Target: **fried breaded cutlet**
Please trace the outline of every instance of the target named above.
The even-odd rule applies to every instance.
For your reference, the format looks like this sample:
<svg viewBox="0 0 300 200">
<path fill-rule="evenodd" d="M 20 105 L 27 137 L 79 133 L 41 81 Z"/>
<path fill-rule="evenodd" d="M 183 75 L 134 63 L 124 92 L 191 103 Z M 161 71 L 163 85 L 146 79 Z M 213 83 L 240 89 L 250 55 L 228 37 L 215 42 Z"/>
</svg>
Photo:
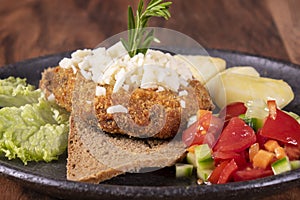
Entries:
<svg viewBox="0 0 300 200">
<path fill-rule="evenodd" d="M 135 137 L 150 137 L 164 139 L 172 138 L 185 127 L 188 118 L 195 114 L 199 109 L 212 110 L 214 107 L 208 92 L 204 86 L 198 80 L 191 80 L 188 86 L 181 86 L 180 91 L 184 91 L 184 95 L 166 89 L 161 91 L 156 88 L 152 89 L 145 89 L 137 88 L 127 91 L 121 89 L 117 92 L 113 93 L 113 86 L 109 85 L 98 85 L 106 89 L 105 95 L 95 96 L 94 103 L 95 112 L 98 119 L 98 124 L 101 129 L 112 134 L 124 134 Z M 54 67 L 46 70 L 43 74 L 40 84 L 40 88 L 44 90 L 47 96 L 54 94 L 57 104 L 65 108 L 70 112 L 72 109 L 72 91 L 74 90 L 75 76 L 72 69 L 65 69 L 58 67 Z M 121 106 L 127 109 L 127 112 L 123 112 L 107 113 L 108 109 L 113 106 Z"/>
<path fill-rule="evenodd" d="M 97 116 L 99 120 L 99 126 L 101 129 L 110 133 L 118 133 L 138 137 L 151 137 L 165 139 L 174 137 L 186 124 L 187 119 L 193 115 L 199 109 L 211 110 L 213 106 L 208 93 L 204 86 L 201 85 L 199 81 L 194 80 L 190 82 L 189 86 L 182 88 L 183 91 L 187 91 L 187 95 L 180 96 L 175 92 L 169 90 L 159 91 L 156 89 L 143 89 L 137 88 L 132 91 L 126 91 L 122 90 L 112 94 L 113 87 L 105 85 L 107 95 L 95 97 L 95 107 Z M 114 105 L 120 105 L 128 109 L 128 113 L 107 113 L 107 109 Z"/>
<path fill-rule="evenodd" d="M 43 91 L 46 95 L 48 97 L 52 95 L 56 96 L 55 97 L 56 103 L 60 106 L 64 108 L 68 111 L 71 112 L 72 108 L 72 92 L 74 89 L 76 75 L 74 74 L 72 69 L 64 69 L 58 66 L 57 67 L 51 68 L 46 69 L 42 74 L 42 79 L 40 80 L 40 84 L 39 86 Z"/>
</svg>

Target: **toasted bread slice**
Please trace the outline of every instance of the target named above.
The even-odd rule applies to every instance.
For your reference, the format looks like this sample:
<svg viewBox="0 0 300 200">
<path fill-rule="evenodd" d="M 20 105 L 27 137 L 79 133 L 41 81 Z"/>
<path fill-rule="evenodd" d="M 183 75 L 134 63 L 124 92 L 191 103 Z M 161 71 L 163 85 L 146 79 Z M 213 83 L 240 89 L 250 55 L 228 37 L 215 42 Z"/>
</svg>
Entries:
<svg viewBox="0 0 300 200">
<path fill-rule="evenodd" d="M 110 168 L 105 165 L 92 156 L 89 152 L 89 150 L 84 144 L 80 137 L 79 131 L 84 131 L 84 129 L 82 130 L 74 123 L 74 119 L 71 115 L 70 120 L 70 128 L 68 146 L 67 172 L 67 178 L 68 180 L 84 182 L 97 183 L 111 178 L 123 173 L 123 172 Z"/>
<path fill-rule="evenodd" d="M 88 81 L 78 74 L 76 80 L 72 103 L 72 111 L 70 119 L 70 127 L 68 151 L 67 172 L 67 180 L 90 182 L 97 183 L 127 172 L 142 172 L 151 170 L 154 168 L 161 168 L 167 166 L 171 166 L 184 157 L 185 151 L 185 147 L 180 138 L 176 137 L 171 141 L 151 139 L 135 139 L 124 136 L 107 134 L 97 127 L 98 121 L 94 111 L 93 101 L 96 84 L 92 81 Z"/>
</svg>

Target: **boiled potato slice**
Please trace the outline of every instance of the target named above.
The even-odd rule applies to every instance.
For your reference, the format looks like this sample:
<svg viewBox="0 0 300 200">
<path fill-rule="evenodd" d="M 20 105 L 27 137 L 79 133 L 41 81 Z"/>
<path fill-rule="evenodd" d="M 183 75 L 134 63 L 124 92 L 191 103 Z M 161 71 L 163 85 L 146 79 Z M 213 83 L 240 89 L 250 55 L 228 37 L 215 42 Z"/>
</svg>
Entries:
<svg viewBox="0 0 300 200">
<path fill-rule="evenodd" d="M 269 78 L 258 77 L 257 75 L 246 75 L 239 73 L 233 73 L 232 69 L 228 69 L 212 78 L 206 85 L 211 95 L 213 100 L 220 109 L 230 103 L 238 101 L 245 102 L 250 100 L 261 99 L 265 101 L 271 99 L 275 99 L 277 103 L 278 107 L 282 108 L 288 104 L 289 102 L 293 100 L 294 96 L 293 92 L 291 88 L 287 83 L 282 80 L 278 80 Z"/>
<path fill-rule="evenodd" d="M 260 75 L 254 67 L 248 66 L 236 66 L 234 67 L 233 67 L 226 69 L 226 73 L 234 73 L 239 74 L 252 76 L 259 77 Z"/>
<path fill-rule="evenodd" d="M 220 58 L 207 56 L 197 55 L 175 55 L 174 58 L 183 60 L 188 63 L 192 73 L 193 73 L 193 76 L 197 79 L 203 84 L 220 72 L 225 70 L 226 66 L 226 62 L 225 60 Z"/>
</svg>

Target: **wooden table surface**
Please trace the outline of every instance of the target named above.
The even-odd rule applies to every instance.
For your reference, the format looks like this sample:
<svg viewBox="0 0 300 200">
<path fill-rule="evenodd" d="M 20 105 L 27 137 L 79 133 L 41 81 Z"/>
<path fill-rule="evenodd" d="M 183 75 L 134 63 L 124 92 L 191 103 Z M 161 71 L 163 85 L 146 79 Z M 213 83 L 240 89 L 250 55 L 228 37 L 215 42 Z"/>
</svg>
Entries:
<svg viewBox="0 0 300 200">
<path fill-rule="evenodd" d="M 300 14 L 299 10 L 300 6 L 300 0 L 184 0 L 174 0 L 171 9 L 172 18 L 167 21 L 159 19 L 152 20 L 149 25 L 169 28 L 188 35 L 205 47 L 238 51 L 265 56 L 300 64 Z M 48 0 L 0 0 L 0 66 L 35 57 L 82 48 L 94 47 L 103 40 L 127 29 L 126 12 L 128 3 L 136 5 L 138 1 L 126 0 Z M 24 188 L 13 181 L 0 176 L 0 199 L 54 199 Z M 293 191 L 267 199 L 299 199 L 300 189 L 296 188 Z"/>
</svg>

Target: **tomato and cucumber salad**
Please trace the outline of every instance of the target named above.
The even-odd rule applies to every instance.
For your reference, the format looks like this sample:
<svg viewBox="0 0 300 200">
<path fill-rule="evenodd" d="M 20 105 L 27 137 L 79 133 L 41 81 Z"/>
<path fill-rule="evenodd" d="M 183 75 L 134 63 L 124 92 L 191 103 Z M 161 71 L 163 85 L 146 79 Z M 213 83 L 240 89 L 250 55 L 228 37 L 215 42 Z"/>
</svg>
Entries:
<svg viewBox="0 0 300 200">
<path fill-rule="evenodd" d="M 266 115 L 257 116 L 252 114 L 252 107 L 248 107 L 245 103 L 239 102 L 231 103 L 221 110 L 217 116 L 210 111 L 199 110 L 197 114 L 197 120 L 184 131 L 181 138 L 187 147 L 187 160 L 189 168 L 192 164 L 197 171 L 197 177 L 205 182 L 213 184 L 221 184 L 236 181 L 245 181 L 283 173 L 295 169 L 300 168 L 300 124 L 296 114 L 291 114 L 277 108 L 275 100 L 269 100 L 265 105 Z"/>
</svg>

